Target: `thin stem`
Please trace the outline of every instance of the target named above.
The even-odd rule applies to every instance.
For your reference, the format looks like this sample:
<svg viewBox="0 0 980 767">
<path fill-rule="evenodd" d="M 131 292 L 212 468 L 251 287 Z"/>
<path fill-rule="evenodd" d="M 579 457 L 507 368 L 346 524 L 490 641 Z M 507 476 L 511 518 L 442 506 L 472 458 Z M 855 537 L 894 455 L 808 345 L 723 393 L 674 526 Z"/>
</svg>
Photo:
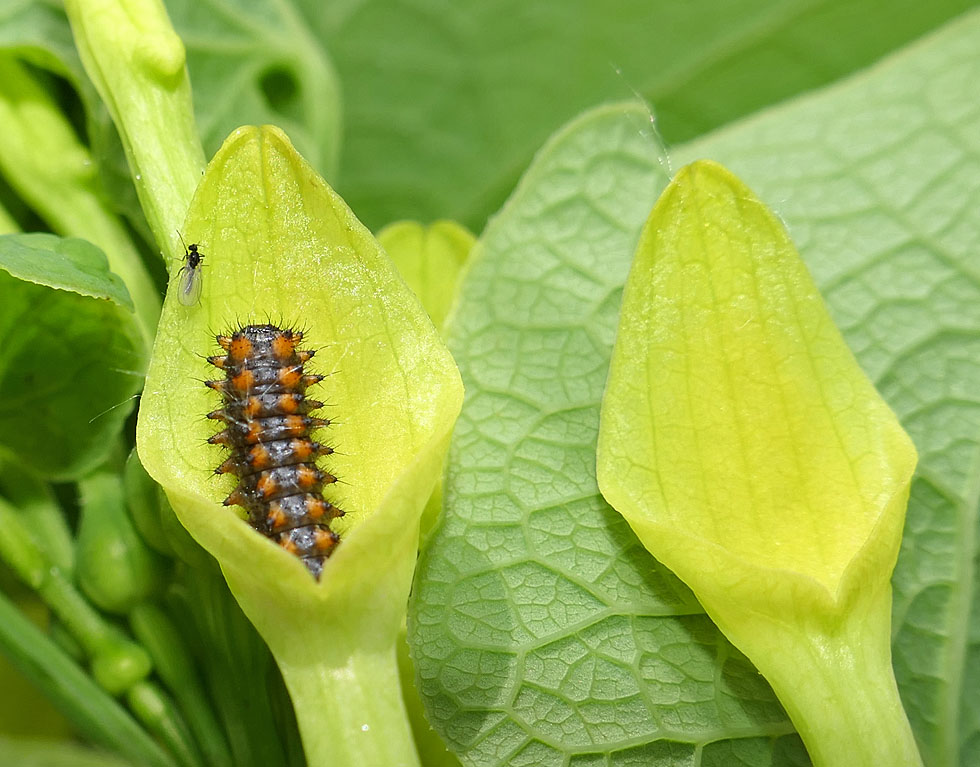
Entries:
<svg viewBox="0 0 980 767">
<path fill-rule="evenodd" d="M 354 650 L 343 657 L 331 643 L 323 642 L 319 646 L 327 651 L 314 661 L 312 652 L 292 663 L 279 658 L 280 668 L 294 704 L 309 767 L 420 767 L 407 714 L 401 694 L 394 648 L 389 652 L 362 652 L 349 646 L 343 649 Z"/>
<path fill-rule="evenodd" d="M 226 767 L 232 764 L 231 754 L 193 663 L 176 628 L 163 610 L 149 603 L 143 603 L 135 608 L 129 615 L 132 631 L 151 655 L 157 673 L 167 686 L 179 704 L 200 746 L 209 767 Z"/>
<path fill-rule="evenodd" d="M 97 655 L 105 645 L 117 637 L 116 632 L 102 616 L 60 572 L 52 572 L 47 575 L 44 581 L 37 590 L 38 594 L 71 634 L 82 646 L 89 656 Z"/>
<path fill-rule="evenodd" d="M 28 472 L 8 470 L 0 459 L 0 488 L 21 519 L 26 521 L 25 528 L 47 559 L 69 577 L 74 569 L 74 542 L 66 518 L 49 485 Z"/>
<path fill-rule="evenodd" d="M 834 625 L 817 626 L 786 623 L 769 623 L 762 635 L 739 646 L 756 645 L 748 648 L 756 665 L 770 683 L 803 739 L 815 767 L 880 767 L 922 767 L 921 757 L 899 695 L 892 668 L 888 626 L 890 620 L 891 592 L 888 586 L 860 596 L 857 604 L 844 611 Z"/>
<path fill-rule="evenodd" d="M 135 763 L 155 767 L 176 767 L 176 763 L 123 708 L 104 691 L 62 650 L 36 627 L 5 597 L 0 593 L 0 650 L 86 735 L 96 742 L 119 753 Z"/>
<path fill-rule="evenodd" d="M 132 710 L 143 724 L 161 740 L 175 755 L 182 767 L 203 767 L 204 763 L 187 725 L 171 700 L 155 684 L 144 680 L 132 686 L 127 692 L 126 698 Z"/>
<path fill-rule="evenodd" d="M 82 647 L 92 662 L 93 675 L 103 688 L 115 694 L 125 691 L 148 675 L 152 666 L 149 657 L 144 649 L 126 637 L 93 607 L 59 569 L 45 555 L 31 537 L 12 506 L 0 497 L 0 528 L 4 533 L 0 538 L 0 559 L 7 563 L 24 583 L 35 591 Z"/>
</svg>

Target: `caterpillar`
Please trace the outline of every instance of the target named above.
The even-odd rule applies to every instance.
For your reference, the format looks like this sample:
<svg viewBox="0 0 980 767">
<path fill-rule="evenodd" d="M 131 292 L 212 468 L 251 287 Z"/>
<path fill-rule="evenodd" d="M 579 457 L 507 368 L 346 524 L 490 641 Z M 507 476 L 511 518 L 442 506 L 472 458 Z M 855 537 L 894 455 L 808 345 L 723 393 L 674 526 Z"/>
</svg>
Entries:
<svg viewBox="0 0 980 767">
<path fill-rule="evenodd" d="M 324 404 L 306 396 L 307 388 L 320 382 L 324 376 L 306 373 L 303 366 L 314 356 L 314 351 L 298 349 L 304 333 L 293 329 L 266 324 L 243 326 L 227 335 L 216 335 L 217 343 L 225 353 L 208 357 L 209 363 L 225 373 L 224 379 L 205 381 L 205 385 L 220 393 L 224 404 L 206 417 L 225 423 L 225 428 L 209 438 L 209 443 L 230 448 L 230 455 L 214 470 L 215 474 L 233 474 L 239 479 L 237 487 L 224 499 L 224 505 L 240 505 L 246 510 L 250 526 L 301 559 L 314 578 L 319 579 L 325 561 L 339 543 L 339 537 L 330 527 L 330 522 L 345 513 L 324 498 L 321 490 L 338 479 L 318 466 L 317 459 L 333 454 L 333 448 L 311 439 L 312 432 L 330 425 L 330 420 L 310 415 Z"/>
</svg>

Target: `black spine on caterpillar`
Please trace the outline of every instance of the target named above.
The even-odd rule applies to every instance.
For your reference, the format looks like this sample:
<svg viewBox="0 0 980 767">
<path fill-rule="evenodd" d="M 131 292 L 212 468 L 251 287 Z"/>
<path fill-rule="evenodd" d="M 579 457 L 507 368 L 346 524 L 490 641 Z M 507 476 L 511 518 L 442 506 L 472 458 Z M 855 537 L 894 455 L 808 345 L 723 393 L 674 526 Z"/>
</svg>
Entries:
<svg viewBox="0 0 980 767">
<path fill-rule="evenodd" d="M 229 447 L 232 454 L 214 470 L 218 474 L 231 473 L 238 477 L 239 484 L 223 503 L 245 507 L 251 526 L 303 560 L 315 578 L 319 578 L 324 563 L 340 540 L 330 527 L 330 521 L 345 513 L 322 497 L 323 486 L 335 482 L 337 477 L 318 468 L 317 459 L 334 451 L 310 438 L 313 431 L 328 425 L 330 421 L 309 415 L 323 404 L 306 397 L 306 388 L 320 381 L 323 377 L 304 373 L 304 365 L 315 352 L 298 349 L 303 333 L 269 324 L 244 326 L 230 335 L 220 335 L 215 338 L 226 354 L 208 357 L 210 363 L 225 372 L 225 378 L 205 383 L 222 395 L 223 406 L 207 415 L 226 424 L 225 429 L 212 436 L 208 442 Z"/>
</svg>

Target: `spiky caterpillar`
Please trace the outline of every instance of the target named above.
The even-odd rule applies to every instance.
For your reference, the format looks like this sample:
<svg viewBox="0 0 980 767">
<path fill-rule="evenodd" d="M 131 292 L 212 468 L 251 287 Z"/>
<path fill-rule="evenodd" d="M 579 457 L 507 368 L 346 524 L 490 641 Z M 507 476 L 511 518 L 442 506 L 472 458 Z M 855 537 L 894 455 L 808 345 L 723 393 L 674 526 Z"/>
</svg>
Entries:
<svg viewBox="0 0 980 767">
<path fill-rule="evenodd" d="M 209 413 L 208 418 L 225 422 L 226 428 L 211 437 L 208 442 L 230 448 L 230 456 L 214 470 L 218 474 L 230 473 L 239 478 L 239 484 L 223 503 L 245 507 L 251 526 L 303 560 L 315 578 L 319 578 L 324 563 L 340 540 L 329 522 L 345 513 L 323 498 L 322 487 L 337 481 L 335 476 L 318 468 L 317 459 L 331 454 L 333 449 L 312 439 L 313 431 L 329 425 L 331 421 L 309 415 L 324 405 L 306 396 L 306 390 L 324 377 L 304 372 L 304 365 L 315 353 L 297 348 L 304 335 L 298 331 L 267 324 L 243 326 L 229 335 L 220 335 L 215 338 L 226 354 L 208 357 L 208 362 L 225 372 L 225 378 L 205 382 L 207 386 L 221 393 L 224 406 Z"/>
</svg>

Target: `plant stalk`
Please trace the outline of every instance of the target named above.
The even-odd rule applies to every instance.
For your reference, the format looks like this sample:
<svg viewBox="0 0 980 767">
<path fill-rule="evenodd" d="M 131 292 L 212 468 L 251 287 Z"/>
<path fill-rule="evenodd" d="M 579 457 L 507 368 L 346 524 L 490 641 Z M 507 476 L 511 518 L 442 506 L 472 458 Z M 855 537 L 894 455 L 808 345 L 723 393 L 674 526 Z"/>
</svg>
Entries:
<svg viewBox="0 0 980 767">
<path fill-rule="evenodd" d="M 0 648 L 16 666 L 50 698 L 57 708 L 73 721 L 80 731 L 97 743 L 118 752 L 135 763 L 149 767 L 177 767 L 173 756 L 159 746 L 122 706 L 102 689 L 52 641 L 26 618 L 16 606 L 0 594 Z"/>
<path fill-rule="evenodd" d="M 367 651 L 341 643 L 326 642 L 319 638 L 323 653 L 310 652 L 294 661 L 279 659 L 280 668 L 293 701 L 302 704 L 294 706 L 309 767 L 420 767 L 406 710 L 402 699 L 394 648 L 389 652 Z M 338 650 L 342 647 L 353 651 L 344 656 Z"/>
<path fill-rule="evenodd" d="M 182 227 L 188 206 L 204 169 L 204 155 L 195 123 L 183 44 L 173 29 L 161 0 L 69 0 L 65 4 L 75 41 L 86 72 L 108 109 L 120 135 L 144 214 L 158 245 L 165 251 L 168 268 L 175 269 L 182 253 L 177 230 Z"/>
<path fill-rule="evenodd" d="M 815 767 L 881 767 L 922 767 L 923 763 L 899 695 L 891 663 L 890 632 L 891 589 L 887 584 L 872 596 L 860 595 L 856 607 L 841 612 L 841 620 L 831 627 L 770 622 L 756 629 L 765 648 L 752 652 L 753 640 L 740 639 L 738 645 L 748 648 L 756 665 L 770 683 L 800 734 Z M 723 617 L 719 625 L 727 632 Z"/>
</svg>

